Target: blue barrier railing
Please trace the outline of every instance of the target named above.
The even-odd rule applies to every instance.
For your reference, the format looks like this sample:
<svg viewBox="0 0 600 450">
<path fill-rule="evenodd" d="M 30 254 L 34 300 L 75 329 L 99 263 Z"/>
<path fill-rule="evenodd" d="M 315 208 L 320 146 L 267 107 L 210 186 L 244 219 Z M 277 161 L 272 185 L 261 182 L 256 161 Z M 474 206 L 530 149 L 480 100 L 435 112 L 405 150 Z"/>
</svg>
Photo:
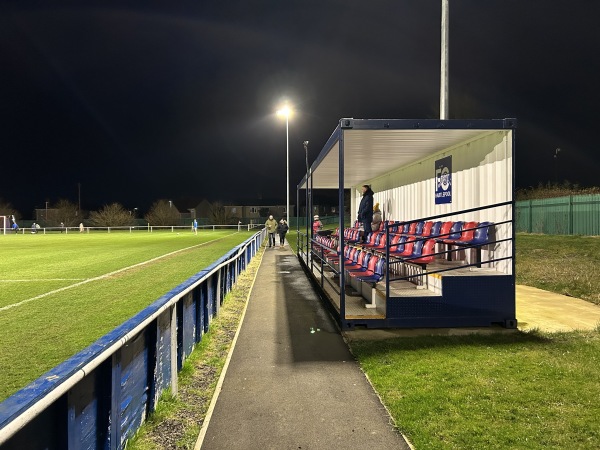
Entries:
<svg viewBox="0 0 600 450">
<path fill-rule="evenodd" d="M 0 443 L 2 450 L 23 449 L 121 449 L 144 421 L 148 413 L 154 410 L 161 394 L 168 388 L 177 395 L 177 374 L 186 358 L 208 330 L 212 319 L 217 315 L 224 298 L 261 246 L 265 235 L 263 230 L 230 251 L 213 264 L 173 289 L 136 315 L 85 349 L 48 372 L 0 404 Z"/>
</svg>

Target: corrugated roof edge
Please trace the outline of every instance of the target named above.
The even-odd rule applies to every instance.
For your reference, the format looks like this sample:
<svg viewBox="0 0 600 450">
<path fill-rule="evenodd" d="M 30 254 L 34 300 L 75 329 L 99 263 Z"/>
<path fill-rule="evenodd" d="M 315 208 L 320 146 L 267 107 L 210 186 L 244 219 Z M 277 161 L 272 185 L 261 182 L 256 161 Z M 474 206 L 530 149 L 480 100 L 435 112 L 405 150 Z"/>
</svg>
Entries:
<svg viewBox="0 0 600 450">
<path fill-rule="evenodd" d="M 328 140 L 317 157 L 311 165 L 309 170 L 313 171 L 327 155 L 340 138 L 342 130 L 351 129 L 392 129 L 396 130 L 407 129 L 482 129 L 480 130 L 516 129 L 518 122 L 516 118 L 493 119 L 451 119 L 447 120 L 433 119 L 365 119 L 341 118 Z M 301 189 L 308 179 L 306 173 L 298 184 L 296 189 Z"/>
</svg>

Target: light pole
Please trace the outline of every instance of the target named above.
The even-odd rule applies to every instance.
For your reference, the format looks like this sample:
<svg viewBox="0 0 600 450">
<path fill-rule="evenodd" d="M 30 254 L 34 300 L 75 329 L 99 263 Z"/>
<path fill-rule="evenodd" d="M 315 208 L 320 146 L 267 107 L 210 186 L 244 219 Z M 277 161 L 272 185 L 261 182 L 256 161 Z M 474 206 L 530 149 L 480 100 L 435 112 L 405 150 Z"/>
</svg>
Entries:
<svg viewBox="0 0 600 450">
<path fill-rule="evenodd" d="M 305 151 L 306 175 L 305 203 L 306 213 L 306 227 L 307 245 L 306 253 L 308 256 L 308 249 L 309 227 L 309 206 L 308 202 L 309 196 L 308 192 L 309 182 L 309 176 L 308 153 L 308 147 L 309 141 L 307 140 L 303 143 Z M 299 217 L 299 214 L 296 215 Z M 299 208 L 299 204 L 297 207 Z"/>
<path fill-rule="evenodd" d="M 442 12 L 441 35 L 441 71 L 440 94 L 440 119 L 444 120 L 448 119 L 449 108 L 448 97 L 448 88 L 449 84 L 448 79 L 449 53 L 449 0 L 442 0 Z"/>
<path fill-rule="evenodd" d="M 290 218 L 289 213 L 289 193 L 290 189 L 289 176 L 289 118 L 292 113 L 291 108 L 286 104 L 276 112 L 278 116 L 285 117 L 286 125 L 286 156 L 287 178 L 286 201 L 286 219 L 289 227 Z"/>
<path fill-rule="evenodd" d="M 561 150 L 560 148 L 556 148 L 554 154 L 555 182 L 557 186 L 559 184 L 558 175 L 558 154 Z"/>
</svg>

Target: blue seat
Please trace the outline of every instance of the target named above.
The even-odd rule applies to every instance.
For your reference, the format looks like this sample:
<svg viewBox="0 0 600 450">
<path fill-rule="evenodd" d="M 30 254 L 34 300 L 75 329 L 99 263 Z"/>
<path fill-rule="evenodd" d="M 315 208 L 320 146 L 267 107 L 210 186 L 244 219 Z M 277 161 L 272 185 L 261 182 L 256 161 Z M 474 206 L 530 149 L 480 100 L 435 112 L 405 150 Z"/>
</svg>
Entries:
<svg viewBox="0 0 600 450">
<path fill-rule="evenodd" d="M 475 248 L 476 252 L 476 261 L 477 267 L 481 267 L 481 247 L 490 243 L 490 229 L 495 225 L 491 222 L 486 222 L 481 222 L 476 228 L 472 239 L 454 242 L 453 245 L 470 248 Z"/>
<path fill-rule="evenodd" d="M 440 221 L 436 221 L 438 222 L 434 222 L 431 228 L 430 235 L 431 237 L 435 237 L 439 236 L 442 225 L 442 222 Z"/>
<path fill-rule="evenodd" d="M 385 258 L 379 257 L 376 261 L 373 269 L 366 271 L 363 273 L 350 274 L 357 279 L 363 282 L 376 283 L 382 279 L 385 273 Z"/>
</svg>

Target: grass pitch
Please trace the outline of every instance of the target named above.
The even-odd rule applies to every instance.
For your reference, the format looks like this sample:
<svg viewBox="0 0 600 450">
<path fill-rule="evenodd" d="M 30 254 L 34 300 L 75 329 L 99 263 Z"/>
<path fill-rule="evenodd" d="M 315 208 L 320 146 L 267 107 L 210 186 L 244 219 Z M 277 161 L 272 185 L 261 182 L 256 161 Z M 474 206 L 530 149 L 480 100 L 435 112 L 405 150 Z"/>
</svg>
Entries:
<svg viewBox="0 0 600 450">
<path fill-rule="evenodd" d="M 70 234 L 56 235 L 14 235 L 0 236 L 0 362 L 0 402 L 45 372 L 84 348 L 131 317 L 177 285 L 209 265 L 232 248 L 247 239 L 253 232 L 235 232 L 227 231 L 204 231 L 195 236 L 189 232 L 180 234 L 167 232 L 153 233 Z"/>
</svg>

